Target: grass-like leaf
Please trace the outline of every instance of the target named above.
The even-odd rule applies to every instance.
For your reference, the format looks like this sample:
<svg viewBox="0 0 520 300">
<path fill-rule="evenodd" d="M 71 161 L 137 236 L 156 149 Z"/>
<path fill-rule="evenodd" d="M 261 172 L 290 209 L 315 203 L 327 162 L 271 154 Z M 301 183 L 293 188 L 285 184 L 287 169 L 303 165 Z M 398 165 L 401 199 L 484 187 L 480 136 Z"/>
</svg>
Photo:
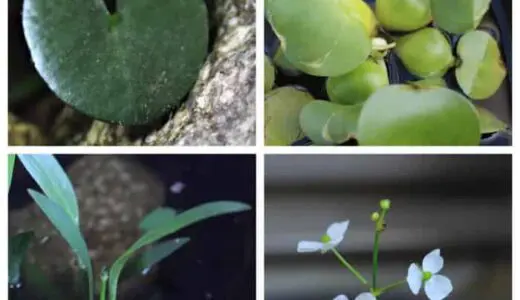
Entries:
<svg viewBox="0 0 520 300">
<path fill-rule="evenodd" d="M 127 263 L 124 268 L 121 275 L 121 279 L 123 280 L 130 277 L 143 275 L 161 261 L 176 251 L 189 242 L 190 238 L 177 238 L 175 239 L 169 240 L 162 242 L 156 244 L 139 255 L 131 258 Z"/>
<path fill-rule="evenodd" d="M 9 285 L 15 285 L 19 283 L 21 278 L 21 267 L 25 257 L 31 241 L 35 234 L 31 231 L 28 232 L 23 232 L 15 235 L 9 238 L 9 246 L 8 244 L 9 252 L 9 268 L 8 266 L 9 272 L 8 279 Z"/>
<path fill-rule="evenodd" d="M 165 222 L 169 222 L 176 216 L 176 212 L 174 209 L 167 207 L 161 207 L 151 212 L 142 219 L 139 225 L 139 228 L 144 231 L 152 230 L 165 224 Z"/>
<path fill-rule="evenodd" d="M 57 202 L 52 200 L 48 197 L 36 191 L 29 189 L 29 193 L 50 221 L 56 228 L 72 249 L 77 256 L 79 264 L 81 269 L 85 269 L 87 273 L 89 285 L 89 299 L 93 300 L 94 296 L 94 284 L 92 267 L 87 245 L 78 227 L 62 207 Z"/>
<path fill-rule="evenodd" d="M 13 154 L 9 154 L 8 157 L 8 191 L 10 188 L 12 180 L 12 176 L 14 168 L 14 164 L 16 156 Z"/>
<path fill-rule="evenodd" d="M 221 215 L 249 210 L 250 206 L 243 203 L 228 201 L 219 201 L 203 204 L 188 210 L 178 215 L 169 222 L 160 227 L 154 229 L 147 232 L 140 238 L 124 253 L 115 261 L 110 270 L 109 281 L 109 300 L 116 300 L 117 296 L 117 286 L 120 275 L 125 265 L 135 252 L 146 246 L 159 240 L 166 236 L 174 233 L 184 228 L 202 220 Z"/>
<path fill-rule="evenodd" d="M 68 176 L 53 155 L 41 154 L 20 154 L 18 157 L 32 177 L 50 200 L 55 201 L 66 213 L 73 221 L 76 227 L 78 227 L 79 223 L 78 205 L 76 196 L 71 182 L 70 181 Z"/>
</svg>

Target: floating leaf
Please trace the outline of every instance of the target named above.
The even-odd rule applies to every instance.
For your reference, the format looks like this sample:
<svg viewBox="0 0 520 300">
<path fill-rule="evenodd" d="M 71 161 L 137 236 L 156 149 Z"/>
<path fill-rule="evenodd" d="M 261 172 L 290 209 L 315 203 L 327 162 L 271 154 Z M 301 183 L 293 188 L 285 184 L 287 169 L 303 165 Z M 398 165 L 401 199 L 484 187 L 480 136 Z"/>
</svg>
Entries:
<svg viewBox="0 0 520 300">
<path fill-rule="evenodd" d="M 273 87 L 275 79 L 275 69 L 269 57 L 265 55 L 264 56 L 264 92 L 266 93 L 270 91 Z"/>
<path fill-rule="evenodd" d="M 207 53 L 208 37 L 207 8 L 203 0 L 145 1 L 117 1 L 117 12 L 111 16 L 103 0 L 56 0 L 50 1 L 24 0 L 23 25 L 26 39 L 37 70 L 58 97 L 80 111 L 97 119 L 131 125 L 150 123 L 178 104 L 194 83 Z"/>
<path fill-rule="evenodd" d="M 482 19 L 490 7 L 491 0 L 431 0 L 432 16 L 437 26 L 453 34 L 461 34 L 467 31 L 477 28 Z"/>
<path fill-rule="evenodd" d="M 410 82 L 408 82 L 409 84 L 420 88 L 439 87 L 447 87 L 446 81 L 443 78 L 439 77 L 431 77 L 433 78 L 429 78 Z"/>
<path fill-rule="evenodd" d="M 357 0 L 326 1 L 320 0 L 267 0 L 265 4 L 267 17 L 273 29 L 281 43 L 281 47 L 291 64 L 302 71 L 312 75 L 321 76 L 336 76 L 344 74 L 354 69 L 364 61 L 370 53 L 371 49 L 370 35 L 367 31 L 370 26 L 370 19 L 363 22 L 359 19 L 366 19 L 367 5 L 363 1 Z"/>
<path fill-rule="evenodd" d="M 22 266 L 24 260 L 31 241 L 34 237 L 34 233 L 31 231 L 29 232 L 23 232 L 15 235 L 9 238 L 8 249 L 9 247 L 9 258 L 8 267 L 9 271 L 8 278 L 9 285 L 13 285 L 15 286 L 20 283 Z"/>
<path fill-rule="evenodd" d="M 430 5 L 430 0 L 376 0 L 376 14 L 377 18 L 381 24 L 386 30 L 395 31 L 413 31 L 424 27 L 432 21 Z"/>
<path fill-rule="evenodd" d="M 28 192 L 49 220 L 60 233 L 76 255 L 78 259 L 79 267 L 87 271 L 89 287 L 89 300 L 93 300 L 94 296 L 94 288 L 93 271 L 87 245 L 77 225 L 71 218 L 63 208 L 59 205 L 57 201 L 49 199 L 48 197 L 36 191 L 29 189 Z"/>
<path fill-rule="evenodd" d="M 77 226 L 79 225 L 78 205 L 76 196 L 71 182 L 70 181 L 68 176 L 53 155 L 43 154 L 20 154 L 18 156 L 23 165 L 46 195 L 64 209 L 64 210 Z"/>
<path fill-rule="evenodd" d="M 507 129 L 507 124 L 494 115 L 492 112 L 482 107 L 477 107 L 478 115 L 479 115 L 480 125 L 481 134 L 484 134 L 497 132 L 502 131 Z"/>
<path fill-rule="evenodd" d="M 279 47 L 276 52 L 273 59 L 273 62 L 283 74 L 290 76 L 297 76 L 301 74 L 301 72 L 290 63 L 286 56 L 281 48 L 282 47 Z"/>
<path fill-rule="evenodd" d="M 327 79 L 326 86 L 327 93 L 331 101 L 336 103 L 349 105 L 362 103 L 367 100 L 370 95 L 378 89 L 389 84 L 388 74 L 383 61 L 381 64 L 373 60 L 368 59 L 353 71 L 337 77 L 330 77 Z"/>
<path fill-rule="evenodd" d="M 312 101 L 303 108 L 300 115 L 300 121 L 302 129 L 306 136 L 313 141 L 314 144 L 321 145 L 328 145 L 341 144 L 354 137 L 357 127 L 357 123 L 362 106 L 362 104 L 347 106 L 337 104 L 326 101 Z"/>
<path fill-rule="evenodd" d="M 171 221 L 176 216 L 176 212 L 174 209 L 167 207 L 160 207 L 151 212 L 144 217 L 139 224 L 139 228 L 144 231 L 152 230 L 158 227 L 162 226 L 166 223 Z"/>
<path fill-rule="evenodd" d="M 289 145 L 304 137 L 303 132 L 301 131 L 299 119 L 301 109 L 308 103 L 314 100 L 312 96 L 308 93 L 297 89 L 293 87 L 282 87 L 274 90 L 266 95 L 266 100 L 264 104 L 265 110 L 265 144 L 273 146 L 284 146 Z"/>
<path fill-rule="evenodd" d="M 369 98 L 365 103 L 359 119 L 357 138 L 361 145 L 411 146 L 418 145 L 424 146 L 471 145 L 479 145 L 480 133 L 478 116 L 475 107 L 462 95 L 450 89 L 439 87 L 420 88 L 412 85 L 391 85 L 380 89 Z"/>
<path fill-rule="evenodd" d="M 229 201 L 218 201 L 200 205 L 194 208 L 188 210 L 178 215 L 171 221 L 156 229 L 148 231 L 140 238 L 123 254 L 115 261 L 110 270 L 109 283 L 109 300 L 116 300 L 117 294 L 117 288 L 119 277 L 126 263 L 134 253 L 142 248 L 184 228 L 200 221 L 216 216 L 249 210 L 250 206 L 242 203 Z"/>
<path fill-rule="evenodd" d="M 471 31 L 462 36 L 457 45 L 457 51 L 458 55 L 461 60 L 461 64 L 456 70 L 456 77 L 459 85 L 466 95 L 473 99 L 478 100 L 487 99 L 496 93 L 506 76 L 506 70 L 502 60 L 500 50 L 498 45 L 494 38 L 485 31 Z"/>
<path fill-rule="evenodd" d="M 13 172 L 14 170 L 14 165 L 16 157 L 16 155 L 14 154 L 9 154 L 8 157 L 8 190 L 9 190 L 11 185 Z"/>
<path fill-rule="evenodd" d="M 453 66 L 455 59 L 453 56 L 451 46 L 446 37 L 437 28 L 425 28 L 402 37 L 398 39 L 395 50 L 398 56 L 401 60 L 408 71 L 414 75 L 424 78 L 433 77 L 440 77 L 444 75 L 448 69 Z"/>
</svg>

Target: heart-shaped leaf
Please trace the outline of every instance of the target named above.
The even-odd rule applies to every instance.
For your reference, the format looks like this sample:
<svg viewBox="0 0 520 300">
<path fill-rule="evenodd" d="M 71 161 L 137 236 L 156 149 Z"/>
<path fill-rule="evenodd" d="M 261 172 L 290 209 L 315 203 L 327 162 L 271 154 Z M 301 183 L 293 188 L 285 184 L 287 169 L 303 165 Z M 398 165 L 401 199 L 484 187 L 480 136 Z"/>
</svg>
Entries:
<svg viewBox="0 0 520 300">
<path fill-rule="evenodd" d="M 449 89 L 435 86 L 424 88 L 411 85 L 391 85 L 380 89 L 371 96 L 365 103 L 359 119 L 357 137 L 360 145 L 395 146 L 441 146 L 478 145 L 480 140 L 480 131 L 477 111 L 470 101 L 461 94 Z"/>
<path fill-rule="evenodd" d="M 24 260 L 31 241 L 35 234 L 31 231 L 27 232 L 23 232 L 15 235 L 9 238 L 8 249 L 9 247 L 8 268 L 9 271 L 8 278 L 9 285 L 16 285 L 20 283 L 22 266 Z"/>
<path fill-rule="evenodd" d="M 312 96 L 308 93 L 297 89 L 293 87 L 282 87 L 274 90 L 266 95 L 266 100 L 264 104 L 265 116 L 265 144 L 271 146 L 287 146 L 300 139 L 304 136 L 300 126 L 299 118 L 301 109 L 308 103 L 314 100 Z"/>
<path fill-rule="evenodd" d="M 437 26 L 451 33 L 457 34 L 461 34 L 467 31 L 477 28 L 483 17 L 489 9 L 491 0 L 431 0 L 432 16 Z"/>
<path fill-rule="evenodd" d="M 109 300 L 116 300 L 117 294 L 117 287 L 120 275 L 125 265 L 135 252 L 146 246 L 155 242 L 186 227 L 203 220 L 216 216 L 249 210 L 250 206 L 242 203 L 230 201 L 218 201 L 204 204 L 203 204 L 179 214 L 169 222 L 160 227 L 147 232 L 140 238 L 124 253 L 116 260 L 110 269 L 109 282 Z"/>
<path fill-rule="evenodd" d="M 459 85 L 466 95 L 473 99 L 478 100 L 487 99 L 496 93 L 506 76 L 507 72 L 502 60 L 499 46 L 493 37 L 485 31 L 472 31 L 463 35 L 459 41 L 457 47 L 457 52 L 461 62 L 460 66 L 456 70 L 456 77 Z"/>
<path fill-rule="evenodd" d="M 78 203 L 72 184 L 70 181 L 68 176 L 53 155 L 43 154 L 20 154 L 18 156 L 23 165 L 45 194 L 51 201 L 55 201 L 67 214 L 72 221 L 78 226 L 79 222 Z"/>
<path fill-rule="evenodd" d="M 57 96 L 80 111 L 97 119 L 132 125 L 148 123 L 161 116 L 172 107 L 178 105 L 182 97 L 187 94 L 197 77 L 207 51 L 208 39 L 207 8 L 202 0 L 161 0 L 157 1 L 135 0 L 117 1 L 117 14 L 110 15 L 103 0 L 55 0 L 49 1 L 25 0 L 23 11 L 23 26 L 28 45 L 37 70 Z"/>
<path fill-rule="evenodd" d="M 11 185 L 12 179 L 12 177 L 14 169 L 14 165 L 16 157 L 16 155 L 14 154 L 9 154 L 8 157 L 8 188 L 9 190 Z"/>
<path fill-rule="evenodd" d="M 492 112 L 482 107 L 477 107 L 478 114 L 479 116 L 481 133 L 483 134 L 490 133 L 498 132 L 506 129 L 507 128 L 507 124 L 494 115 Z"/>
<path fill-rule="evenodd" d="M 303 108 L 300 115 L 300 121 L 301 127 L 306 136 L 310 139 L 317 145 L 330 145 L 341 144 L 354 137 L 357 127 L 357 123 L 362 106 L 362 104 L 346 106 L 326 101 L 312 101 Z"/>
<path fill-rule="evenodd" d="M 79 265 L 80 268 L 87 271 L 89 287 L 89 300 L 93 300 L 94 296 L 94 283 L 92 265 L 87 246 L 78 226 L 74 222 L 63 208 L 59 205 L 57 201 L 49 199 L 48 197 L 36 191 L 29 189 L 28 192 L 49 220 L 55 227 L 77 256 Z"/>
<path fill-rule="evenodd" d="M 321 0 L 267 0 L 265 4 L 267 17 L 281 43 L 281 47 L 291 64 L 302 71 L 312 75 L 321 76 L 337 76 L 349 72 L 366 60 L 371 51 L 371 44 L 369 28 L 373 22 L 370 9 L 363 1 L 356 0 L 325 1 Z"/>
</svg>

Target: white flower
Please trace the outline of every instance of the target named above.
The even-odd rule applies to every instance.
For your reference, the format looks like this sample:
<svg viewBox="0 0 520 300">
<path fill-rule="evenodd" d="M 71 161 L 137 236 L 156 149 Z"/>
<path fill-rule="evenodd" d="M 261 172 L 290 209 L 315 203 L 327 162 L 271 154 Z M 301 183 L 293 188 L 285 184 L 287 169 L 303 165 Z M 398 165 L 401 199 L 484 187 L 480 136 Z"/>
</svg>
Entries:
<svg viewBox="0 0 520 300">
<path fill-rule="evenodd" d="M 301 253 L 310 252 L 315 252 L 320 251 L 323 253 L 335 247 L 342 241 L 348 228 L 349 222 L 347 219 L 347 221 L 335 223 L 331 224 L 328 228 L 326 234 L 322 237 L 321 242 L 315 241 L 299 241 L 297 248 L 297 252 Z"/>
<path fill-rule="evenodd" d="M 407 281 L 411 291 L 414 295 L 418 295 L 423 282 L 425 282 L 424 290 L 427 296 L 430 300 L 441 300 L 447 297 L 452 292 L 453 288 L 450 279 L 445 276 L 436 274 L 443 268 L 444 261 L 440 253 L 440 249 L 435 249 L 425 256 L 422 263 L 422 269 L 414 263 L 411 264 L 408 270 Z"/>
<path fill-rule="evenodd" d="M 359 295 L 354 299 L 357 300 L 377 300 L 375 296 L 368 292 L 366 292 Z M 334 300 L 348 300 L 348 297 L 344 295 L 339 295 L 335 297 Z"/>
</svg>

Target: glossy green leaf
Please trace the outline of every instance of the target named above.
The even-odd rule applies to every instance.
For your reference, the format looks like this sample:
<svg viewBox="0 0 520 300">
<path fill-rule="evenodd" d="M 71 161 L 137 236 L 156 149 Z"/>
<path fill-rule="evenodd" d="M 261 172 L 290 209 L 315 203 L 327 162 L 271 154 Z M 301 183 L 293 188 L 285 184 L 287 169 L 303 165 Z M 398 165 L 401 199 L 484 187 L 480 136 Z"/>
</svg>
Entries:
<svg viewBox="0 0 520 300">
<path fill-rule="evenodd" d="M 452 53 L 452 48 L 445 35 L 435 28 L 428 27 L 406 35 L 398 39 L 396 45 L 395 49 L 398 56 L 408 71 L 416 76 L 424 78 L 435 77 L 441 77 L 453 66 L 455 59 Z"/>
<path fill-rule="evenodd" d="M 456 70 L 456 77 L 459 85 L 466 95 L 473 99 L 478 100 L 486 99 L 494 95 L 501 85 L 506 76 L 506 69 L 503 63 L 499 47 L 494 38 L 485 31 L 470 31 L 461 37 L 457 46 L 457 53 L 461 61 L 460 65 Z"/>
<path fill-rule="evenodd" d="M 49 220 L 55 227 L 77 256 L 79 267 L 87 271 L 89 286 L 89 300 L 93 300 L 94 294 L 94 283 L 92 266 L 91 261 L 86 243 L 77 225 L 62 207 L 57 202 L 52 200 L 46 196 L 36 191 L 29 189 L 28 192 Z"/>
<path fill-rule="evenodd" d="M 302 71 L 315 76 L 338 76 L 346 73 L 354 69 L 366 60 L 371 50 L 371 34 L 367 31 L 371 26 L 371 11 L 363 1 L 355 0 L 325 1 L 321 0 L 267 0 L 265 4 L 266 8 L 266 15 L 281 43 L 281 47 L 290 63 Z M 365 19 L 367 13 L 369 18 L 365 24 L 359 18 Z"/>
<path fill-rule="evenodd" d="M 395 146 L 447 146 L 478 145 L 480 140 L 480 129 L 477 111 L 470 101 L 462 95 L 450 89 L 439 87 L 420 88 L 412 85 L 390 85 L 379 90 L 370 97 L 365 103 L 359 119 L 357 137 L 360 145 Z"/>
<path fill-rule="evenodd" d="M 249 205 L 242 203 L 230 201 L 218 201 L 200 205 L 177 215 L 173 220 L 156 229 L 148 231 L 140 238 L 123 254 L 115 261 L 110 270 L 109 283 L 109 300 L 116 300 L 118 283 L 121 272 L 127 262 L 138 250 L 163 238 L 193 224 L 209 218 L 221 215 L 245 211 L 250 209 Z"/>
<path fill-rule="evenodd" d="M 68 215 L 73 221 L 77 228 L 79 223 L 78 205 L 76 196 L 71 182 L 70 181 L 68 176 L 53 155 L 43 154 L 20 154 L 18 157 L 26 169 L 48 198 L 56 202 Z"/>
<path fill-rule="evenodd" d="M 13 172 L 14 171 L 14 167 L 16 156 L 15 154 L 8 154 L 8 190 L 9 190 L 11 185 Z"/>
<path fill-rule="evenodd" d="M 178 238 L 176 239 L 170 240 L 158 243 L 145 250 L 144 252 L 137 256 L 132 257 L 127 263 L 124 268 L 121 275 L 121 280 L 135 276 L 141 276 L 147 272 L 161 261 L 172 254 L 183 246 L 189 242 L 190 238 Z"/>
<path fill-rule="evenodd" d="M 144 231 L 151 230 L 164 225 L 166 223 L 171 221 L 177 214 L 175 210 L 171 208 L 167 207 L 160 207 L 151 212 L 144 217 L 139 224 L 139 228 Z"/>
<path fill-rule="evenodd" d="M 275 69 L 269 57 L 265 55 L 264 56 L 264 92 L 269 92 L 273 87 L 275 80 Z"/>
<path fill-rule="evenodd" d="M 354 137 L 357 129 L 357 123 L 362 106 L 362 104 L 347 106 L 325 101 L 313 101 L 305 106 L 302 110 L 300 116 L 301 127 L 306 136 L 310 139 L 317 145 L 330 145 L 341 144 Z"/>
<path fill-rule="evenodd" d="M 424 27 L 432 21 L 430 5 L 430 0 L 376 0 L 376 16 L 381 25 L 387 30 L 392 31 L 413 31 Z"/>
<path fill-rule="evenodd" d="M 457 34 L 461 34 L 467 31 L 477 28 L 482 19 L 490 7 L 491 0 L 431 0 L 432 16 L 437 26 L 451 33 Z"/>
<path fill-rule="evenodd" d="M 308 103 L 314 100 L 312 96 L 308 93 L 289 86 L 275 89 L 266 95 L 266 100 L 264 103 L 265 144 L 271 146 L 287 146 L 304 137 L 304 135 L 300 127 L 299 117 L 301 109 Z"/>
<path fill-rule="evenodd" d="M 336 103 L 350 105 L 362 103 L 368 99 L 368 97 L 378 89 L 389 84 L 389 81 L 386 67 L 383 61 L 379 63 L 371 59 L 369 59 L 351 72 L 337 77 L 329 77 L 326 82 L 326 89 L 331 101 Z"/>
<path fill-rule="evenodd" d="M 502 131 L 507 129 L 507 124 L 494 115 L 492 112 L 482 107 L 477 107 L 477 109 L 479 117 L 480 125 L 480 129 L 482 134 L 491 133 Z"/>
<path fill-rule="evenodd" d="M 10 237 L 8 246 L 9 250 L 9 262 L 8 271 L 9 269 L 8 279 L 9 285 L 15 286 L 21 282 L 21 277 L 22 265 L 31 242 L 34 237 L 34 233 L 31 231 L 29 232 L 23 232 Z"/>
<path fill-rule="evenodd" d="M 51 1 L 25 0 L 23 12 L 23 25 L 26 39 L 37 70 L 58 97 L 80 111 L 97 119 L 130 125 L 150 123 L 178 104 L 189 91 L 197 78 L 207 52 L 208 42 L 208 19 L 207 8 L 203 0 L 147 1 L 139 0 L 117 1 L 117 14 L 110 15 L 103 0 L 55 0 Z"/>
</svg>

